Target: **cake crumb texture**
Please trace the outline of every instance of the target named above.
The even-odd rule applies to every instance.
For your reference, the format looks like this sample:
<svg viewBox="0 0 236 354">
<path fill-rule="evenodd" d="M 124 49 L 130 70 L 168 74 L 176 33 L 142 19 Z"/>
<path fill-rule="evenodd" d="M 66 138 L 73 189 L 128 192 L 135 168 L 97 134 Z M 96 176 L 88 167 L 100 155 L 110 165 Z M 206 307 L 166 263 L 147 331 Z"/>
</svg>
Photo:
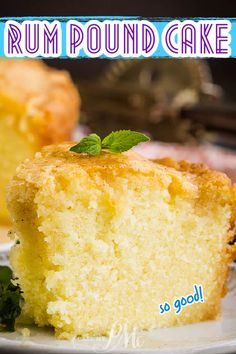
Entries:
<svg viewBox="0 0 236 354">
<path fill-rule="evenodd" d="M 133 152 L 118 154 L 102 152 L 100 156 L 91 157 L 85 154 L 72 153 L 68 149 L 75 143 L 47 146 L 36 157 L 21 164 L 8 188 L 8 205 L 15 232 L 20 241 L 11 251 L 11 262 L 24 293 L 25 303 L 23 312 L 41 326 L 54 326 L 57 337 L 62 338 L 108 335 L 111 330 L 125 326 L 128 330 L 137 329 L 149 330 L 158 327 L 176 326 L 219 317 L 221 297 L 225 295 L 228 266 L 235 255 L 235 246 L 228 243 L 233 240 L 236 203 L 236 190 L 226 175 L 198 166 L 183 166 L 165 161 L 150 162 Z M 192 293 L 194 284 L 202 284 L 205 302 L 185 307 L 179 315 L 172 311 L 160 316 L 159 305 L 165 302 L 172 303 L 174 299 Z"/>
</svg>

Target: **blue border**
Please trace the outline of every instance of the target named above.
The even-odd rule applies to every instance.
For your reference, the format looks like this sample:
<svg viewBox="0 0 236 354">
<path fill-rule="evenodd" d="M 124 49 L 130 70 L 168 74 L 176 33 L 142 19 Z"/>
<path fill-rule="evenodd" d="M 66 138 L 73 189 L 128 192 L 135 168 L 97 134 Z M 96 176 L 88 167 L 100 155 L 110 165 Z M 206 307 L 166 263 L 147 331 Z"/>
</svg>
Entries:
<svg viewBox="0 0 236 354">
<path fill-rule="evenodd" d="M 231 44 L 230 44 L 232 52 L 231 57 L 236 57 L 236 18 L 234 17 L 225 18 L 217 17 L 212 18 L 200 17 L 187 18 L 189 17 L 177 18 L 151 17 L 151 18 L 136 16 L 125 16 L 127 17 L 119 16 L 42 16 L 36 17 L 26 16 L 24 17 L 2 17 L 0 20 L 0 57 L 5 57 L 4 52 L 4 32 L 5 22 L 8 20 L 13 20 L 18 22 L 22 22 L 26 20 L 46 20 L 50 21 L 57 20 L 61 22 L 62 36 L 62 53 L 60 58 L 68 59 L 69 58 L 66 54 L 66 22 L 72 19 L 84 23 L 90 20 L 94 20 L 95 19 L 100 21 L 107 20 L 147 20 L 153 23 L 157 29 L 160 39 L 164 28 L 170 21 L 177 20 L 183 21 L 186 20 L 191 20 L 195 21 L 204 20 L 230 20 L 232 27 L 230 32 L 231 36 Z M 170 58 L 171 56 L 166 53 L 162 45 L 161 40 L 159 40 L 159 44 L 157 50 L 152 56 L 158 58 Z M 78 58 L 88 58 L 82 49 Z M 120 59 L 119 55 L 113 59 Z M 108 58 L 105 56 L 100 56 L 100 58 Z"/>
</svg>

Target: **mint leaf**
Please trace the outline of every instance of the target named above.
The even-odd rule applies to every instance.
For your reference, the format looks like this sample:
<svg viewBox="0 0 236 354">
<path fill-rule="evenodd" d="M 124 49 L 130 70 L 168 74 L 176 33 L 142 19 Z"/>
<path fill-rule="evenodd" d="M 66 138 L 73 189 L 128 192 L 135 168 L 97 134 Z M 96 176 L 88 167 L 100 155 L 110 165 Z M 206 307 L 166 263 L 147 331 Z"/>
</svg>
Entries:
<svg viewBox="0 0 236 354">
<path fill-rule="evenodd" d="M 12 283 L 12 272 L 10 268 L 5 266 L 0 266 L 0 329 L 5 329 L 8 331 L 14 331 L 16 318 L 20 315 L 21 311 L 21 306 L 20 306 L 22 299 L 22 292 L 19 286 Z"/>
<path fill-rule="evenodd" d="M 130 149 L 134 146 L 142 142 L 146 142 L 146 141 L 150 140 L 147 136 L 141 133 L 133 131 L 127 130 L 121 130 L 119 131 L 113 132 L 103 139 L 102 144 L 102 148 L 108 149 L 110 151 L 116 153 L 120 153 L 126 151 Z"/>
<path fill-rule="evenodd" d="M 108 150 L 114 153 L 120 153 L 126 151 L 130 149 L 134 146 L 142 142 L 147 142 L 145 141 L 151 140 L 147 136 L 139 132 L 128 130 L 121 130 L 119 131 L 113 132 L 106 137 L 101 142 L 101 138 L 96 134 L 91 134 L 84 138 L 76 145 L 70 148 L 70 152 L 71 151 L 78 153 L 86 153 L 95 156 L 100 154 L 102 149 Z"/>
<path fill-rule="evenodd" d="M 11 279 L 12 279 L 13 274 L 11 269 L 9 267 L 5 266 L 0 266 L 0 283 L 9 284 Z"/>
<path fill-rule="evenodd" d="M 91 134 L 81 140 L 78 144 L 70 148 L 70 152 L 71 151 L 78 153 L 86 153 L 93 156 L 99 155 L 101 151 L 101 141 L 100 137 L 96 134 Z"/>
</svg>

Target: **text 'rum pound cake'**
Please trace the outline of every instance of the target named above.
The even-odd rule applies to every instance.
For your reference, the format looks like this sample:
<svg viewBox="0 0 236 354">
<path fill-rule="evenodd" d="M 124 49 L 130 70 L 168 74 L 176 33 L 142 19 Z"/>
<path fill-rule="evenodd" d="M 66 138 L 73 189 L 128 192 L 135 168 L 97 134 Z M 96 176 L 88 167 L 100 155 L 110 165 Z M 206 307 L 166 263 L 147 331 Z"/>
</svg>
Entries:
<svg viewBox="0 0 236 354">
<path fill-rule="evenodd" d="M 236 192 L 226 175 L 202 167 L 183 170 L 148 161 L 132 151 L 118 154 L 105 151 L 96 156 L 69 151 L 73 143 L 47 146 L 32 159 L 21 164 L 9 186 L 8 195 L 8 205 L 15 233 L 20 242 L 11 250 L 11 262 L 25 299 L 23 312 L 41 326 L 53 326 L 59 338 L 108 335 L 111 330 L 117 330 L 124 326 L 127 330 L 138 329 L 148 330 L 153 328 L 179 325 L 217 318 L 220 312 L 221 297 L 225 295 L 228 266 L 235 254 L 235 247 L 232 243 L 236 203 Z M 160 304 L 167 302 L 171 305 L 175 299 L 193 293 L 195 283 L 202 286 L 204 301 L 185 306 L 178 315 L 173 310 L 160 315 Z"/>
<path fill-rule="evenodd" d="M 40 60 L 8 59 L 4 59 L 0 61 L 0 173 L 0 224 L 6 224 L 8 221 L 8 215 L 5 202 L 6 198 L 6 186 L 15 171 L 17 165 L 27 157 L 33 157 L 34 153 L 39 150 L 44 145 L 62 142 L 71 138 L 71 133 L 78 117 L 79 107 L 79 100 L 78 93 L 67 72 L 50 68 Z"/>
</svg>

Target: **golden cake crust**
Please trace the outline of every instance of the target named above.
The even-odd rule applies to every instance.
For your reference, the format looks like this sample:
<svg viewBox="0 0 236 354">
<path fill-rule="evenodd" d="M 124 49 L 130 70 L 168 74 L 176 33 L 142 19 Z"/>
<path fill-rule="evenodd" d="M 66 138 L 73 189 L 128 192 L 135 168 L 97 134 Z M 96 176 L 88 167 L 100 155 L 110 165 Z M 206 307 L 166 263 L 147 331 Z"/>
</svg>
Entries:
<svg viewBox="0 0 236 354">
<path fill-rule="evenodd" d="M 9 106 L 13 105 L 17 109 L 23 113 L 19 115 L 20 119 L 23 115 L 26 122 L 22 122 L 21 127 L 24 127 L 24 123 L 28 126 L 27 128 L 33 133 L 39 137 L 39 145 L 41 146 L 52 143 L 68 140 L 78 117 L 80 102 L 77 90 L 72 82 L 68 73 L 64 71 L 60 71 L 47 66 L 43 61 L 31 59 L 2 59 L 0 62 L 0 96 L 5 100 L 9 101 Z"/>
<path fill-rule="evenodd" d="M 168 168 L 177 179 L 181 180 L 181 172 L 153 162 L 144 158 L 140 155 L 132 151 L 130 151 L 120 154 L 115 154 L 103 151 L 99 156 L 90 156 L 85 153 L 79 154 L 69 151 L 70 147 L 76 144 L 76 142 L 65 142 L 65 143 L 54 145 L 49 145 L 42 148 L 41 152 L 36 153 L 34 160 L 27 160 L 17 168 L 16 177 L 24 179 L 33 184 L 40 185 L 41 181 L 49 172 L 53 170 L 58 170 L 61 174 L 66 173 L 74 174 L 86 173 L 91 177 L 96 178 L 98 183 L 104 181 L 111 179 L 112 177 L 126 175 L 128 171 L 134 175 L 132 176 L 143 174 L 152 176 L 156 174 L 159 179 L 163 178 L 163 183 L 165 183 L 166 176 L 165 172 Z M 191 189 L 191 185 L 186 185 L 186 190 Z"/>
<path fill-rule="evenodd" d="M 103 179 L 109 178 L 113 175 L 120 175 L 124 174 L 128 171 L 132 171 L 135 175 L 142 173 L 150 175 L 157 174 L 159 179 L 161 175 L 164 182 L 165 176 L 167 171 L 180 182 L 185 181 L 184 189 L 190 193 L 196 193 L 196 197 L 205 199 L 211 193 L 211 197 L 216 199 L 220 196 L 222 202 L 226 202 L 236 206 L 236 186 L 232 184 L 231 180 L 224 173 L 212 170 L 203 164 L 196 164 L 185 161 L 177 161 L 171 158 L 167 158 L 155 160 L 149 160 L 145 158 L 133 151 L 129 151 L 121 154 L 116 154 L 103 151 L 99 156 L 90 156 L 86 153 L 78 154 L 68 150 L 78 142 L 65 142 L 65 143 L 54 145 L 49 145 L 42 148 L 41 152 L 35 154 L 35 160 L 26 160 L 17 170 L 19 174 L 24 178 L 31 178 L 37 181 L 42 173 L 42 166 L 64 170 L 65 173 L 74 170 L 78 172 L 82 170 L 90 175 L 94 175 L 98 174 Z M 198 184 L 199 190 L 196 191 L 195 185 Z M 27 176 L 29 167 L 30 172 L 30 176 Z M 224 191 L 224 195 L 222 197 L 222 191 Z"/>
<path fill-rule="evenodd" d="M 181 172 L 185 175 L 188 175 L 195 179 L 197 177 L 199 184 L 203 186 L 205 191 L 208 187 L 212 192 L 212 189 L 220 189 L 221 193 L 223 189 L 227 194 L 228 198 L 228 202 L 231 201 L 232 205 L 236 205 L 236 184 L 233 185 L 231 180 L 225 173 L 213 170 L 210 169 L 206 164 L 200 163 L 193 163 L 183 160 L 178 161 L 170 157 L 152 160 L 156 164 L 165 166 Z"/>
</svg>

